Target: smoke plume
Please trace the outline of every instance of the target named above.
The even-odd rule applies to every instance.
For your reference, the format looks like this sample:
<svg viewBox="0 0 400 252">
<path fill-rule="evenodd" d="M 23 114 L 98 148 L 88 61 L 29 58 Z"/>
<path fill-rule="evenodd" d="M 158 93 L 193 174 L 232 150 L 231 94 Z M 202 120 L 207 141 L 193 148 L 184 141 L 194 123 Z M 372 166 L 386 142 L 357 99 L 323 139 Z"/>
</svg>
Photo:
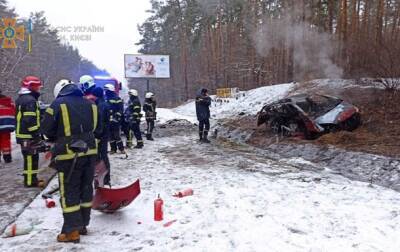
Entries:
<svg viewBox="0 0 400 252">
<path fill-rule="evenodd" d="M 332 61 L 335 49 L 335 42 L 329 34 L 316 31 L 309 23 L 299 23 L 295 24 L 291 23 L 289 17 L 275 20 L 269 20 L 260 24 L 258 28 L 253 32 L 252 38 L 257 52 L 259 56 L 266 57 L 273 48 L 282 48 L 283 43 L 288 48 L 293 48 L 293 52 L 294 72 L 296 80 L 301 80 L 317 78 L 341 78 L 343 74 L 343 70 Z"/>
</svg>

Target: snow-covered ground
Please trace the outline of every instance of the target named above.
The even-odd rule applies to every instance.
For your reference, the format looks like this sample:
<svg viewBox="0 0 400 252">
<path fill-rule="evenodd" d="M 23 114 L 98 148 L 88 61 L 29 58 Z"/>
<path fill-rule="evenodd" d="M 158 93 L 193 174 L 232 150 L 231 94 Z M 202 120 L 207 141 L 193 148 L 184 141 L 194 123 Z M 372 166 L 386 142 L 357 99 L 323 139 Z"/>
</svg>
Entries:
<svg viewBox="0 0 400 252">
<path fill-rule="evenodd" d="M 113 183 L 121 186 L 129 184 L 137 178 L 141 179 L 142 193 L 129 207 L 112 215 L 93 212 L 89 235 L 84 237 L 79 245 L 59 244 L 54 240 L 62 224 L 61 208 L 46 209 L 43 200 L 39 197 L 30 205 L 18 219 L 17 225 L 35 224 L 35 228 L 30 234 L 1 240 L 0 251 L 108 251 L 112 249 L 120 251 L 321 251 L 397 251 L 400 246 L 400 196 L 397 192 L 381 187 L 371 187 L 366 183 L 354 182 L 337 175 L 321 172 L 308 171 L 293 167 L 285 160 L 273 161 L 243 149 L 234 149 L 226 146 L 197 144 L 194 134 L 188 136 L 161 138 L 152 143 L 147 143 L 143 151 L 131 151 L 129 160 L 122 160 L 117 157 L 112 157 L 113 170 L 112 174 Z M 153 202 L 159 192 L 165 203 L 165 221 L 160 223 L 153 221 Z M 193 196 L 180 199 L 172 197 L 173 193 L 186 188 L 191 188 L 195 191 Z M 169 227 L 163 227 L 164 222 L 178 220 Z"/>
<path fill-rule="evenodd" d="M 187 115 L 179 114 L 176 112 L 170 109 L 160 108 L 157 109 L 157 114 L 159 115 L 157 119 L 157 124 L 165 124 L 167 121 L 172 120 L 178 119 L 181 120 L 186 120 L 194 124 L 195 122 L 196 124 L 197 120 L 195 116 L 195 114 L 191 114 Z"/>
<path fill-rule="evenodd" d="M 24 188 L 23 183 L 23 159 L 21 154 L 20 147 L 16 143 L 14 133 L 11 137 L 12 141 L 12 154 L 13 162 L 8 164 L 1 162 L 0 165 L 0 176 L 1 180 L 0 187 L 0 233 L 10 222 L 14 221 L 15 217 L 24 210 L 24 209 L 32 200 L 39 193 L 39 189 L 35 188 Z M 46 170 L 39 178 L 46 179 L 50 177 L 53 171 Z M 47 167 L 47 161 L 43 158 L 43 154 L 41 154 L 40 164 L 40 168 Z"/>
<path fill-rule="evenodd" d="M 81 244 L 59 244 L 55 240 L 62 224 L 61 210 L 58 203 L 56 208 L 48 209 L 39 195 L 17 220 L 17 226 L 34 225 L 34 230 L 27 235 L 4 239 L 0 238 L 0 251 L 219 251 L 400 251 L 400 196 L 398 192 L 386 188 L 350 180 L 316 164 L 311 165 L 300 157 L 295 159 L 269 159 L 249 146 L 231 145 L 226 143 L 198 144 L 195 132 L 182 130 L 182 134 L 158 138 L 153 142 L 145 142 L 145 149 L 129 151 L 129 158 L 125 160 L 111 155 L 112 173 L 112 183 L 117 186 L 125 186 L 140 178 L 143 193 L 129 206 L 114 214 L 103 214 L 94 210 L 88 236 L 81 236 Z M 278 86 L 266 87 L 246 92 L 246 96 L 212 108 L 215 118 L 227 118 L 242 112 L 254 114 L 266 103 L 282 98 L 292 87 L 292 83 Z M 192 102 L 172 110 L 158 109 L 159 122 L 165 122 L 172 119 L 182 119 L 195 122 L 194 103 Z M 153 203 L 159 193 L 164 201 L 164 222 L 153 222 Z M 195 195 L 179 199 L 172 196 L 176 191 L 192 187 Z M 176 220 L 171 226 L 165 228 L 162 224 Z M 157 129 L 161 134 L 163 129 Z"/>
</svg>

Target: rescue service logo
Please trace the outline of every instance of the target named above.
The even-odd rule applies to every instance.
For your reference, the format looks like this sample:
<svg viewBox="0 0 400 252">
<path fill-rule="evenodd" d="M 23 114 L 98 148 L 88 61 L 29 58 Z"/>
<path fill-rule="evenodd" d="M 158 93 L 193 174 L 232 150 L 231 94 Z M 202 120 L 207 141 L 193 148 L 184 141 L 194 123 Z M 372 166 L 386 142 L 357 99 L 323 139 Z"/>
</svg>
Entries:
<svg viewBox="0 0 400 252">
<path fill-rule="evenodd" d="M 0 18 L 0 38 L 1 48 L 6 49 L 13 49 L 17 48 L 17 41 L 25 42 L 26 38 L 25 33 L 28 33 L 27 39 L 28 45 L 28 51 L 31 52 L 32 48 L 31 30 L 32 25 L 30 19 L 26 28 L 25 25 L 21 25 L 17 24 L 17 20 L 13 18 Z"/>
</svg>

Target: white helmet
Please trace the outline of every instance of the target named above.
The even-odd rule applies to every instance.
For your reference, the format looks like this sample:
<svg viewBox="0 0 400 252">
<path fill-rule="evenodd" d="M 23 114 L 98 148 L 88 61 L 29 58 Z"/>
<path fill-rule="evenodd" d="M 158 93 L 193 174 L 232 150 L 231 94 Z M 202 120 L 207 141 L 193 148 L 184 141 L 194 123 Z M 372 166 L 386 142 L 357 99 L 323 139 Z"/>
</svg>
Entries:
<svg viewBox="0 0 400 252">
<path fill-rule="evenodd" d="M 112 84 L 105 84 L 104 86 L 104 90 L 106 90 L 110 91 L 115 92 L 115 86 Z"/>
<path fill-rule="evenodd" d="M 147 94 L 146 92 L 145 98 L 149 98 L 147 99 L 154 97 L 154 94 L 152 92 L 148 92 Z"/>
<path fill-rule="evenodd" d="M 55 86 L 53 92 L 55 98 L 57 98 L 61 90 L 65 87 L 72 84 L 73 86 L 73 83 L 69 80 L 63 79 L 59 81 Z"/>
<path fill-rule="evenodd" d="M 130 94 L 128 95 L 134 96 L 138 96 L 138 91 L 134 89 L 130 89 L 128 93 Z"/>
<path fill-rule="evenodd" d="M 89 75 L 85 75 L 81 76 L 79 81 L 83 88 L 83 90 L 86 90 L 95 85 L 95 82 L 93 77 Z"/>
</svg>

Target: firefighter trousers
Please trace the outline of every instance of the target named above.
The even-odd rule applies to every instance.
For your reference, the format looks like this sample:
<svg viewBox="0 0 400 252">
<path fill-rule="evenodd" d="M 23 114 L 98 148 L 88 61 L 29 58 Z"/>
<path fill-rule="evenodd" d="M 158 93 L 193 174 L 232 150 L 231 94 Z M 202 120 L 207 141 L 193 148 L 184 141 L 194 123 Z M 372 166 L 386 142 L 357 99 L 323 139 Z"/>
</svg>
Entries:
<svg viewBox="0 0 400 252">
<path fill-rule="evenodd" d="M 104 179 L 104 184 L 109 185 L 110 185 L 110 164 L 108 156 L 108 141 L 104 139 L 101 139 L 99 142 L 98 149 L 99 147 L 98 153 L 99 151 L 99 159 L 103 161 L 108 171 L 108 172 Z"/>
<path fill-rule="evenodd" d="M 60 202 L 63 213 L 64 223 L 61 232 L 64 233 L 69 233 L 76 230 L 80 230 L 89 225 L 93 194 L 93 188 L 94 170 L 96 159 L 96 155 L 78 157 L 74 168 L 71 167 L 74 160 L 56 161 L 56 166 L 58 174 L 60 193 Z M 68 180 L 67 182 L 71 169 L 73 169 L 69 182 Z"/>
<path fill-rule="evenodd" d="M 23 176 L 24 174 L 24 186 L 28 187 L 32 186 L 34 187 L 38 185 L 38 181 L 37 177 L 39 165 L 39 154 L 29 154 L 24 151 L 22 153 L 23 157 L 24 169 Z"/>
<path fill-rule="evenodd" d="M 129 127 L 125 130 L 126 140 L 126 145 L 129 149 L 130 148 L 132 147 L 133 133 L 130 129 Z"/>
<path fill-rule="evenodd" d="M 9 161 L 10 163 L 12 159 L 11 154 L 11 133 L 9 132 L 0 132 L 0 154 L 4 155 L 3 156 L 4 161 L 8 163 Z"/>
<path fill-rule="evenodd" d="M 130 124 L 130 129 L 133 133 L 137 141 L 137 144 L 143 144 L 143 141 L 140 128 L 140 122 L 135 122 Z"/>
<path fill-rule="evenodd" d="M 152 119 L 146 119 L 147 127 L 146 131 L 147 133 L 147 134 L 151 135 L 154 129 L 155 123 L 156 122 Z"/>
<path fill-rule="evenodd" d="M 112 127 L 110 130 L 110 144 L 111 150 L 112 152 L 116 152 L 118 147 L 119 152 L 120 151 L 124 151 L 124 147 L 123 142 L 121 138 L 121 134 L 120 129 L 119 127 Z"/>
</svg>

